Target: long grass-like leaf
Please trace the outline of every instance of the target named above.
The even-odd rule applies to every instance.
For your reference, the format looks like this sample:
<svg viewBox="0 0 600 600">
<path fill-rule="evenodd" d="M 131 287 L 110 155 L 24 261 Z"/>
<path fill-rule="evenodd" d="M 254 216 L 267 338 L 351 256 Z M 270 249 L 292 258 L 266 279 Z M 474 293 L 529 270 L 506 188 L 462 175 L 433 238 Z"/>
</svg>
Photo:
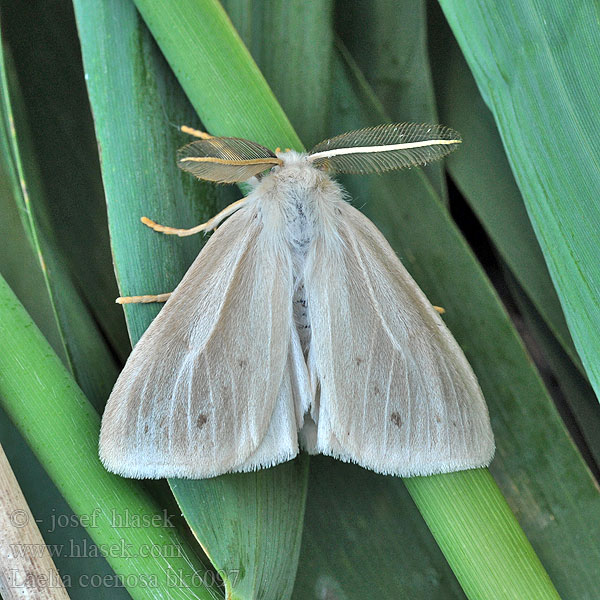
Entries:
<svg viewBox="0 0 600 600">
<path fill-rule="evenodd" d="M 569 3 L 541 3 L 531 0 L 515 3 L 499 3 L 482 0 L 467 4 L 453 0 L 441 0 L 441 5 L 477 82 L 478 86 L 496 121 L 513 171 L 564 311 L 576 347 L 596 393 L 600 396 L 600 338 L 597 334 L 600 317 L 600 210 L 597 203 L 600 193 L 600 128 L 597 117 L 597 91 L 600 80 L 600 60 L 590 49 L 600 46 L 600 31 L 597 26 L 598 10 L 594 3 L 583 3 L 574 11 Z"/>
<path fill-rule="evenodd" d="M 87 529 L 101 553 L 105 553 L 109 562 L 123 583 L 114 578 L 102 583 L 108 587 L 125 585 L 133 598 L 141 600 L 168 598 L 213 600 L 209 589 L 192 582 L 202 581 L 204 569 L 186 542 L 172 525 L 168 517 L 138 484 L 107 473 L 98 458 L 97 445 L 100 422 L 97 414 L 60 361 L 4 280 L 0 277 L 0 335 L 3 341 L 3 351 L 0 355 L 0 403 L 22 434 L 54 482 Z"/>
<path fill-rule="evenodd" d="M 106 214 L 97 147 L 82 68 L 80 47 L 71 2 L 48 2 L 44 0 L 13 2 L 2 0 L 0 6 L 2 17 L 2 37 L 11 52 L 18 81 L 23 92 L 21 112 L 15 123 L 19 143 L 26 142 L 24 160 L 26 170 L 31 168 L 30 159 L 34 155 L 43 193 L 42 204 L 50 231 L 42 233 L 52 236 L 60 255 L 60 261 L 68 272 L 87 310 L 96 322 L 89 330 L 98 329 L 110 345 L 112 351 L 121 358 L 126 357 L 127 337 L 122 310 L 112 302 L 117 290 L 110 253 Z M 39 218 L 40 201 L 32 187 L 33 181 L 27 181 L 32 193 L 33 208 Z M 86 333 L 78 330 L 74 336 L 67 335 L 67 343 L 81 343 Z M 23 123 L 31 134 L 28 141 L 24 136 Z M 107 377 L 104 383 L 110 387 L 110 381 Z"/>
<path fill-rule="evenodd" d="M 214 135 L 240 137 L 257 142 L 269 148 L 286 147 L 302 150 L 302 144 L 275 99 L 270 89 L 220 4 L 214 0 L 185 0 L 178 2 L 155 3 L 150 0 L 136 0 L 136 5 L 154 36 L 177 78 L 208 131 Z"/>
<path fill-rule="evenodd" d="M 29 447 L 4 411 L 0 409 L 0 438 L 23 491 L 46 542 L 53 547 L 68 547 L 76 549 L 92 548 L 93 543 L 42 467 Z M 13 195 L 13 191 L 6 178 L 0 176 L 0 236 L 7 251 L 0 253 L 0 271 L 57 354 L 64 348 L 58 333 L 55 313 L 52 309 L 47 287 L 38 258 L 24 230 Z M 108 580 L 115 575 L 102 556 L 87 556 L 83 561 L 76 550 L 55 555 L 54 559 L 59 572 L 70 580 L 69 593 L 74 600 L 103 600 L 104 591 L 97 587 L 92 589 L 84 585 L 90 572 Z M 129 597 L 125 589 L 114 589 L 113 600 Z M 64 353 L 59 355 L 63 364 L 67 364 Z M 56 527 L 58 518 L 63 526 Z M 22 410 L 27 411 L 28 407 L 23 405 Z"/>
<path fill-rule="evenodd" d="M 435 50 L 434 58 L 436 86 L 440 117 L 445 122 L 452 123 L 465 136 L 461 152 L 450 157 L 447 162 L 449 172 L 480 221 L 500 254 L 571 358 L 583 370 L 540 248 L 530 223 L 522 197 L 513 176 L 492 115 L 480 95 L 473 77 L 440 9 L 431 11 L 432 33 L 431 45 Z"/>
<path fill-rule="evenodd" d="M 0 144 L 3 149 L 0 159 L 12 185 L 13 194 L 22 222 L 24 230 L 35 254 L 39 260 L 60 339 L 61 350 L 71 370 L 97 407 L 101 406 L 117 374 L 117 368 L 112 354 L 78 290 L 68 269 L 48 217 L 48 207 L 44 194 L 37 163 L 32 147 L 29 126 L 25 119 L 23 103 L 14 68 L 6 62 L 4 54 L 0 47 L 0 97 L 1 101 Z"/>
<path fill-rule="evenodd" d="M 101 253 L 95 233 L 101 225 L 89 203 L 83 211 L 70 186 L 79 181 L 78 177 L 61 175 L 56 163 L 68 162 L 62 135 L 64 123 L 72 123 L 69 102 L 52 102 L 61 93 L 64 74 L 70 71 L 63 66 L 59 77 L 52 77 L 51 71 L 62 67 L 48 53 L 48 40 L 59 41 L 47 34 L 57 20 L 62 25 L 63 7 L 54 11 L 40 10 L 52 18 L 19 19 L 20 11 L 36 10 L 32 3 L 2 6 L 2 35 L 4 44 L 3 85 L 2 153 L 0 159 L 11 176 L 9 181 L 3 178 L 1 235 L 5 249 L 0 254 L 0 270 L 65 365 L 70 365 L 78 381 L 96 408 L 101 408 L 117 373 L 116 362 L 104 336 L 112 332 L 95 322 L 106 303 L 96 296 L 93 305 L 86 304 L 85 291 L 94 297 L 94 292 L 77 284 L 64 242 L 74 232 L 67 219 L 59 219 L 61 227 L 57 228 L 51 214 L 69 203 L 78 206 L 74 219 L 78 215 L 85 224 L 85 235 L 93 254 L 87 262 L 87 281 L 93 281 L 108 292 L 111 288 L 94 272 L 95 258 Z M 67 581 L 71 598 L 101 599 L 104 593 L 100 588 L 85 585 L 91 572 L 101 581 L 116 577 L 103 556 L 87 554 L 84 560 L 77 554 L 95 545 L 4 411 L 0 411 L 0 435 L 11 463 L 46 541 L 53 548 L 74 548 L 72 552 L 55 553 L 56 566 Z M 49 199 L 49 188 L 44 159 L 54 161 L 50 171 L 55 182 L 59 180 L 64 194 Z M 64 51 L 77 45 L 77 38 L 69 35 L 69 27 L 62 29 L 60 47 Z M 30 102 L 50 111 L 54 117 L 32 121 Z M 37 148 L 35 142 L 52 140 L 62 150 L 49 155 Z M 26 57 L 32 58 L 36 52 L 36 64 L 42 71 L 33 75 L 28 70 Z M 129 596 L 123 588 L 113 590 L 114 600 Z M 41 126 L 45 135 L 30 136 L 31 129 L 37 130 Z M 80 158 L 86 146 L 80 136 L 78 149 Z M 87 200 L 95 197 L 88 185 L 84 192 Z M 39 56 L 51 64 L 51 68 L 41 68 Z M 93 171 L 93 164 L 87 164 L 86 174 L 78 172 L 84 178 Z M 15 32 L 25 21 L 29 23 L 27 30 Z M 50 78 L 52 93 L 43 95 Z M 27 43 L 29 36 L 35 39 L 35 49 Z M 70 84 L 69 100 L 76 100 Z M 76 129 L 80 135 L 84 129 L 79 121 Z M 30 86 L 34 86 L 37 93 L 29 94 Z M 76 253 L 78 257 L 85 253 L 80 247 Z M 78 103 L 78 107 L 86 108 L 86 103 Z M 20 81 L 25 83 L 22 95 Z M 52 111 L 59 106 L 61 113 Z M 56 527 L 57 520 L 64 526 Z"/>
</svg>

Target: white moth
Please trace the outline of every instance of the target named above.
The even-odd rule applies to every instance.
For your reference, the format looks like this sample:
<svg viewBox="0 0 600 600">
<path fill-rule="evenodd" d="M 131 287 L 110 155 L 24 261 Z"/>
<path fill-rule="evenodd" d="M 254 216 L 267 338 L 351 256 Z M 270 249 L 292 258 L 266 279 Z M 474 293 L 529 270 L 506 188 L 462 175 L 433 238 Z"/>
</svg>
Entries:
<svg viewBox="0 0 600 600">
<path fill-rule="evenodd" d="M 494 441 L 485 402 L 472 370 L 458 344 L 376 227 L 345 200 L 343 189 L 326 172 L 367 173 L 420 165 L 449 153 L 461 141 L 457 132 L 438 126 L 405 124 L 380 126 L 348 133 L 320 143 L 308 154 L 291 151 L 274 153 L 256 143 L 236 138 L 203 137 L 180 150 L 179 166 L 200 178 L 220 182 L 252 181 L 253 191 L 202 226 L 182 231 L 144 221 L 158 231 L 185 235 L 218 227 L 161 311 L 135 347 L 111 393 L 102 422 L 99 454 L 108 471 L 139 478 L 179 477 L 202 478 L 271 466 L 295 458 L 301 446 L 310 453 L 323 453 L 382 473 L 403 476 L 432 474 L 485 466 L 493 459 Z M 164 301 L 164 295 L 135 297 L 121 301 Z"/>
</svg>

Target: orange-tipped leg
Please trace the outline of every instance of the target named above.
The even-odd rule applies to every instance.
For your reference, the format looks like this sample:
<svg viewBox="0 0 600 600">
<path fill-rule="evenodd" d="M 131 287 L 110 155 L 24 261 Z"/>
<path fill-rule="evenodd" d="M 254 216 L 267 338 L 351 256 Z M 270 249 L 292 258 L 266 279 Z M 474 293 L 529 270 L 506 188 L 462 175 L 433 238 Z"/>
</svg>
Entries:
<svg viewBox="0 0 600 600">
<path fill-rule="evenodd" d="M 146 303 L 159 303 L 166 302 L 172 293 L 162 293 L 164 294 L 152 295 L 131 296 L 123 297 L 118 297 L 115 301 L 116 303 L 121 304 Z"/>
<path fill-rule="evenodd" d="M 190 236 L 203 231 L 208 231 L 216 229 L 219 224 L 227 217 L 242 207 L 247 198 L 243 198 L 226 207 L 226 208 L 208 221 L 190 229 L 182 229 L 165 226 L 157 223 L 146 217 L 141 218 L 142 223 L 154 230 L 169 235 L 176 235 L 180 237 Z"/>
<path fill-rule="evenodd" d="M 207 230 L 206 223 L 190 229 L 180 229 L 162 225 L 157 223 L 146 217 L 141 217 L 141 222 L 155 231 L 169 235 L 176 235 L 180 237 L 188 236 L 203 231 Z"/>
<path fill-rule="evenodd" d="M 184 125 L 180 127 L 180 130 L 184 133 L 186 133 L 195 137 L 197 137 L 201 139 L 210 139 L 214 137 L 207 133 Z"/>
</svg>

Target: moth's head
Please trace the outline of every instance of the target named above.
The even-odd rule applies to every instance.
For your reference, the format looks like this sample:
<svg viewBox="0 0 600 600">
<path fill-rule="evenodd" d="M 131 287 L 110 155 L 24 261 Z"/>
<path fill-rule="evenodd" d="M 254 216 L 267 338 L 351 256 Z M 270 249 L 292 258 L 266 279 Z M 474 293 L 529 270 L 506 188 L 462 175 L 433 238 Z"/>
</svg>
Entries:
<svg viewBox="0 0 600 600">
<path fill-rule="evenodd" d="M 288 167 L 295 168 L 302 167 L 306 166 L 310 164 L 308 153 L 294 151 L 294 150 L 287 149 L 284 151 L 279 150 L 281 149 L 276 149 L 275 152 L 276 157 L 282 161 L 282 167 Z"/>
<path fill-rule="evenodd" d="M 326 170 L 315 167 L 308 154 L 289 150 L 282 152 L 277 149 L 275 153 L 276 157 L 281 160 L 281 164 L 272 167 L 269 171 L 265 171 L 259 179 L 258 185 L 263 192 L 267 193 L 284 187 L 291 188 L 303 189 L 309 193 L 324 189 L 327 184 L 334 185 Z"/>
<path fill-rule="evenodd" d="M 307 181 L 312 180 L 317 181 L 327 177 L 324 170 L 316 168 L 310 159 L 310 155 L 304 152 L 299 152 L 288 149 L 282 152 L 278 148 L 275 152 L 277 158 L 281 159 L 281 164 L 272 168 L 269 172 L 265 172 L 265 175 L 270 175 L 276 180 L 285 180 L 292 181 L 296 179 Z"/>
<path fill-rule="evenodd" d="M 321 142 L 307 154 L 289 150 L 273 152 L 260 144 L 239 138 L 215 137 L 199 132 L 193 134 L 203 138 L 185 146 L 178 152 L 178 165 L 198 178 L 223 183 L 230 183 L 246 181 L 269 171 L 273 174 L 301 169 L 326 171 L 330 173 L 371 173 L 422 165 L 442 157 L 452 151 L 461 141 L 460 135 L 452 129 L 436 125 L 421 125 L 405 123 L 384 125 L 349 132 Z"/>
</svg>

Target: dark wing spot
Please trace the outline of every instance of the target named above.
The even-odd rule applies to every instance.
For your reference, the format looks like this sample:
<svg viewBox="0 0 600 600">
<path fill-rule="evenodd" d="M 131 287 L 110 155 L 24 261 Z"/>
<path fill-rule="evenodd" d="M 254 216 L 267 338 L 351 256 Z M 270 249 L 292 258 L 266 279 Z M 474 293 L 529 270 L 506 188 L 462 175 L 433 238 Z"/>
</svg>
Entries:
<svg viewBox="0 0 600 600">
<path fill-rule="evenodd" d="M 196 424 L 198 428 L 202 428 L 206 423 L 207 422 L 207 418 L 204 414 L 200 414 L 197 419 L 196 422 Z"/>
<path fill-rule="evenodd" d="M 403 423 L 400 414 L 394 411 L 391 415 L 391 421 L 399 428 L 401 427 Z"/>
<path fill-rule="evenodd" d="M 360 365 L 363 361 L 363 359 L 359 357 L 358 356 L 355 360 L 356 364 L 356 366 L 360 366 Z"/>
<path fill-rule="evenodd" d="M 247 360 L 243 359 L 240 359 L 238 362 L 238 364 L 240 368 L 244 368 L 248 364 Z"/>
</svg>

